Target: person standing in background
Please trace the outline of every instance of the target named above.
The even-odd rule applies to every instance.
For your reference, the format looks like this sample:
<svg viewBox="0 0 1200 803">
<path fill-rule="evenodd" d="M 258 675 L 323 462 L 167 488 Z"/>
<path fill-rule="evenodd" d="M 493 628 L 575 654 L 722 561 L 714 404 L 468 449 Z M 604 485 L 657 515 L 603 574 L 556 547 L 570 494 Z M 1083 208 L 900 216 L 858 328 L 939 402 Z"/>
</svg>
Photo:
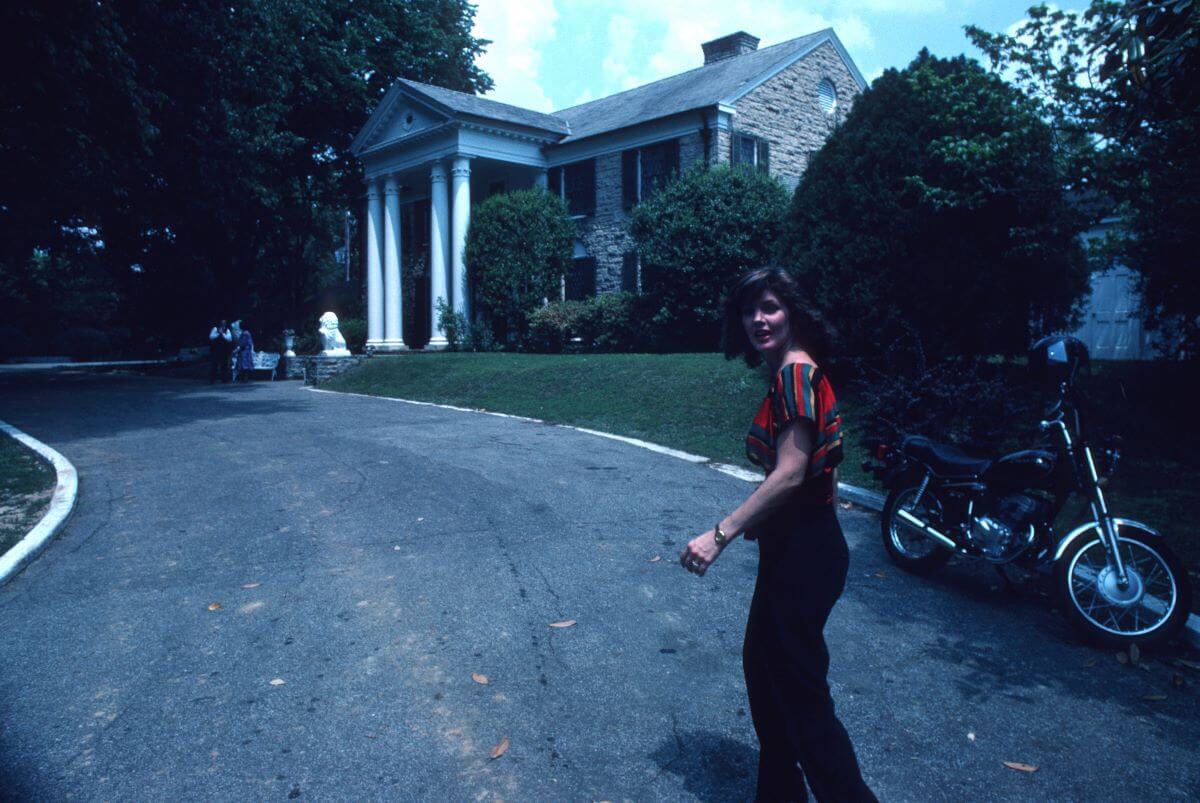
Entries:
<svg viewBox="0 0 1200 803">
<path fill-rule="evenodd" d="M 232 333 L 226 321 L 222 318 L 211 330 L 209 335 L 210 353 L 210 369 L 209 384 L 215 383 L 219 374 L 222 381 L 227 383 L 231 381 L 230 372 L 230 356 L 232 348 Z"/>
<path fill-rule="evenodd" d="M 249 381 L 254 367 L 254 347 L 251 332 L 243 327 L 238 339 L 237 350 L 237 377 L 239 381 Z"/>
</svg>

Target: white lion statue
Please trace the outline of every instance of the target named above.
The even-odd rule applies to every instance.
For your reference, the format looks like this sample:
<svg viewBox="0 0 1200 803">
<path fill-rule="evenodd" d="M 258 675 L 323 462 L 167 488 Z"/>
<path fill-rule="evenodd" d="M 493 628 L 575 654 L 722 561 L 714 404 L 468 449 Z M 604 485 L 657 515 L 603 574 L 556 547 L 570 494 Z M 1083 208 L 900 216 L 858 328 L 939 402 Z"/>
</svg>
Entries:
<svg viewBox="0 0 1200 803">
<path fill-rule="evenodd" d="M 326 356 L 350 356 L 344 336 L 340 333 L 338 318 L 334 312 L 329 311 L 320 316 L 318 333 L 322 344 L 321 355 Z"/>
</svg>

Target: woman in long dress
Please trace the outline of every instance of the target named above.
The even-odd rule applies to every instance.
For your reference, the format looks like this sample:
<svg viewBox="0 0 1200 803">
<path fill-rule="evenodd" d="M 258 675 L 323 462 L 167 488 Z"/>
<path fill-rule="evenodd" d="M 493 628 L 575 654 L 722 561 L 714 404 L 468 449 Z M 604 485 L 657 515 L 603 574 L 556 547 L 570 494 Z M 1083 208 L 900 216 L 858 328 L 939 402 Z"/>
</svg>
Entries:
<svg viewBox="0 0 1200 803">
<path fill-rule="evenodd" d="M 756 800 L 763 801 L 807 801 L 806 781 L 818 801 L 876 801 L 861 775 L 851 740 L 835 713 L 827 679 L 829 659 L 823 628 L 845 585 L 849 554 L 836 514 L 836 467 L 842 458 L 841 420 L 833 390 L 821 367 L 827 354 L 827 337 L 818 317 L 802 303 L 799 284 L 781 268 L 763 268 L 747 274 L 732 287 L 726 299 L 725 336 L 727 358 L 742 357 L 752 367 L 765 363 L 770 375 L 767 392 L 746 438 L 748 458 L 765 470 L 765 480 L 738 508 L 691 541 L 680 556 L 684 567 L 701 576 L 738 534 L 759 543 L 759 568 L 743 644 L 743 664 L 752 718 L 760 744 Z"/>
<path fill-rule="evenodd" d="M 237 378 L 241 381 L 249 381 L 254 367 L 254 346 L 252 336 L 248 329 L 242 328 L 238 341 L 237 350 Z"/>
</svg>

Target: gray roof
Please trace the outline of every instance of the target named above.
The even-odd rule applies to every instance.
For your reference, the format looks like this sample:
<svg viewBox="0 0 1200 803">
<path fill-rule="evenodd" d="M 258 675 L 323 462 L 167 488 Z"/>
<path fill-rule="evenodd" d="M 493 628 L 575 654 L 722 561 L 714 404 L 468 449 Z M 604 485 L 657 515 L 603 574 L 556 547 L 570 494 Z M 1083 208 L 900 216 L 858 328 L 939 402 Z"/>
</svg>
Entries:
<svg viewBox="0 0 1200 803">
<path fill-rule="evenodd" d="M 489 119 L 503 121 L 560 134 L 567 134 L 570 130 L 566 122 L 558 117 L 479 97 L 469 93 L 462 92 L 400 78 L 399 83 L 453 112 Z"/>
<path fill-rule="evenodd" d="M 570 135 L 561 142 L 568 142 L 682 112 L 712 106 L 733 95 L 742 87 L 771 72 L 774 67 L 789 62 L 805 49 L 832 34 L 828 29 L 701 67 L 613 95 L 555 112 L 555 116 L 570 123 Z"/>
</svg>

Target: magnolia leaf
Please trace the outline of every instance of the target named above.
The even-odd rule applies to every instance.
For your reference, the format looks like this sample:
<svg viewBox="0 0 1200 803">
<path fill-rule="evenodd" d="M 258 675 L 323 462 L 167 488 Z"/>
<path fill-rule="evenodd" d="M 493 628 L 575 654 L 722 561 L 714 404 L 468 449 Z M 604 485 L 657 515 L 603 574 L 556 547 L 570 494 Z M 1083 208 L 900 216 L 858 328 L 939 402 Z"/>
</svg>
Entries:
<svg viewBox="0 0 1200 803">
<path fill-rule="evenodd" d="M 1039 768 L 1038 766 L 1019 762 L 1004 761 L 1003 765 L 1011 769 L 1023 772 L 1030 773 L 1036 772 Z"/>
<path fill-rule="evenodd" d="M 550 623 L 549 627 L 560 628 L 565 628 L 570 627 L 576 624 L 576 620 L 571 619 Z"/>
<path fill-rule="evenodd" d="M 285 684 L 285 681 L 281 678 L 275 678 L 269 681 L 270 685 L 275 686 L 281 686 Z"/>
<path fill-rule="evenodd" d="M 656 555 L 651 558 L 650 558 L 648 562 L 654 563 L 658 562 L 662 559 L 660 555 Z"/>
<path fill-rule="evenodd" d="M 490 682 L 487 676 L 476 672 L 472 672 L 471 675 L 472 679 L 477 683 L 482 685 L 486 685 Z"/>
<path fill-rule="evenodd" d="M 1140 659 L 1140 649 L 1136 643 L 1132 643 L 1129 648 L 1129 656 L 1132 663 L 1137 664 Z"/>
<path fill-rule="evenodd" d="M 210 611 L 215 611 L 221 609 L 221 604 L 216 602 L 209 604 L 208 609 Z"/>
<path fill-rule="evenodd" d="M 886 578 L 886 573 L 882 571 L 878 571 L 875 573 L 875 577 L 880 578 Z"/>
<path fill-rule="evenodd" d="M 506 753 L 509 747 L 509 741 L 508 737 L 503 737 L 497 745 L 492 748 L 489 754 L 490 758 L 494 760 L 500 757 Z"/>
<path fill-rule="evenodd" d="M 253 589 L 261 586 L 261 582 L 254 582 L 252 583 L 247 583 L 242 586 L 243 589 Z"/>
</svg>

